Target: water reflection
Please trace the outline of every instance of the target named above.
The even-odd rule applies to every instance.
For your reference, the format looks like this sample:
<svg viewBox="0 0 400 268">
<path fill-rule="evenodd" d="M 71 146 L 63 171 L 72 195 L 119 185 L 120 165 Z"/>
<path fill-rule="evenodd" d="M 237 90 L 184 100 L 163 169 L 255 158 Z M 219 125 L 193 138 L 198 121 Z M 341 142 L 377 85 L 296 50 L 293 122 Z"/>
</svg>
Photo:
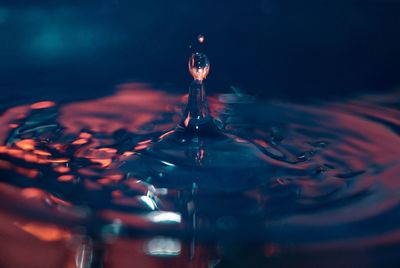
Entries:
<svg viewBox="0 0 400 268">
<path fill-rule="evenodd" d="M 192 266 L 236 267 L 246 263 L 250 265 L 269 264 L 273 267 L 284 259 L 288 266 L 297 262 L 306 264 L 312 259 L 322 265 L 349 249 L 353 264 L 360 262 L 367 252 L 376 260 L 389 259 L 400 242 L 397 223 L 400 201 L 397 175 L 400 171 L 397 153 L 400 149 L 398 131 L 400 114 L 396 105 L 400 96 L 365 96 L 354 100 L 304 105 L 274 101 L 263 102 L 238 92 L 209 99 L 211 110 L 223 131 L 224 136 L 196 137 L 177 136 L 174 127 L 179 121 L 183 98 L 152 89 L 142 84 L 123 84 L 114 95 L 99 99 L 72 103 L 60 106 L 48 101 L 10 108 L 0 118 L 2 126 L 0 130 L 0 202 L 1 232 L 19 243 L 0 243 L 1 252 L 9 252 L 25 240 L 41 246 L 45 252 L 54 252 L 46 243 L 55 243 L 69 253 L 56 252 L 48 263 L 58 268 L 57 263 L 73 263 L 77 267 L 89 267 L 98 261 L 112 267 L 124 267 L 136 261 L 147 267 Z M 17 267 L 24 262 L 20 264 L 0 263 L 5 267 Z M 383 247 L 388 248 L 384 255 L 376 253 Z"/>
<path fill-rule="evenodd" d="M 175 256 L 179 256 L 181 252 L 181 244 L 179 240 L 170 238 L 156 237 L 158 238 L 153 238 L 148 241 L 147 241 L 146 245 L 145 250 L 146 253 L 152 256 L 167 257 Z"/>
</svg>

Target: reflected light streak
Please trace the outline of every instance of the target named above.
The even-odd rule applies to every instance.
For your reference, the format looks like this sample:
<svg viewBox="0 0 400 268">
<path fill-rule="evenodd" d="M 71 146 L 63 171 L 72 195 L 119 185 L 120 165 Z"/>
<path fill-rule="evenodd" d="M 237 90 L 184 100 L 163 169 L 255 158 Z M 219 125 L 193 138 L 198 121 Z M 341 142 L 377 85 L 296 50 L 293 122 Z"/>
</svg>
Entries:
<svg viewBox="0 0 400 268">
<path fill-rule="evenodd" d="M 47 225 L 39 223 L 35 223 L 34 222 L 30 223 L 24 224 L 19 223 L 15 223 L 16 227 L 17 226 L 24 231 L 32 235 L 41 240 L 46 241 L 55 241 L 69 239 L 71 235 L 70 234 L 69 232 L 65 231 L 54 225 Z"/>
<path fill-rule="evenodd" d="M 14 144 L 16 144 L 16 146 L 24 150 L 34 150 L 35 148 L 35 141 L 31 139 L 26 139 L 18 141 Z"/>
<path fill-rule="evenodd" d="M 51 101 L 41 101 L 43 102 L 38 102 L 31 105 L 30 108 L 33 109 L 42 109 L 51 107 L 55 106 L 55 103 Z"/>
<path fill-rule="evenodd" d="M 148 206 L 151 210 L 155 210 L 157 207 L 157 206 L 154 201 L 154 200 L 147 196 L 141 196 L 139 199 Z"/>
<path fill-rule="evenodd" d="M 87 238 L 82 238 L 82 241 L 77 250 L 75 258 L 75 264 L 77 268 L 87 268 L 91 267 L 92 262 L 93 258 L 93 244 L 91 240 Z"/>
<path fill-rule="evenodd" d="M 181 252 L 181 247 L 182 249 L 181 243 L 179 240 L 170 238 L 162 237 L 157 237 L 148 241 L 145 246 L 145 251 L 148 255 L 162 257 L 168 257 L 179 256 Z"/>
<path fill-rule="evenodd" d="M 160 162 L 168 166 L 175 167 L 175 165 L 169 162 L 165 161 L 162 161 Z"/>
<path fill-rule="evenodd" d="M 182 218 L 180 214 L 173 212 L 156 211 L 148 214 L 147 217 L 150 220 L 155 223 L 171 224 L 176 223 L 181 223 Z"/>
</svg>

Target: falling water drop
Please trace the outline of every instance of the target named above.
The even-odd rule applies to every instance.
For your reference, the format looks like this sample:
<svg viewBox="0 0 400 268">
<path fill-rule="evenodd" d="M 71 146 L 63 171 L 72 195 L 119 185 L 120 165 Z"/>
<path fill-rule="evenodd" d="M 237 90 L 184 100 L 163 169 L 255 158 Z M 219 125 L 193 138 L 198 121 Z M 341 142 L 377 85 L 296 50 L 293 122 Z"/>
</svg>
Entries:
<svg viewBox="0 0 400 268">
<path fill-rule="evenodd" d="M 205 39 L 204 35 L 199 34 L 198 37 L 198 41 L 199 43 L 203 43 Z"/>
<path fill-rule="evenodd" d="M 195 80 L 201 80 L 206 79 L 206 78 L 209 72 L 210 67 L 210 63 L 208 58 L 207 55 L 197 52 L 192 54 L 189 60 L 188 64 L 189 70 Z"/>
</svg>

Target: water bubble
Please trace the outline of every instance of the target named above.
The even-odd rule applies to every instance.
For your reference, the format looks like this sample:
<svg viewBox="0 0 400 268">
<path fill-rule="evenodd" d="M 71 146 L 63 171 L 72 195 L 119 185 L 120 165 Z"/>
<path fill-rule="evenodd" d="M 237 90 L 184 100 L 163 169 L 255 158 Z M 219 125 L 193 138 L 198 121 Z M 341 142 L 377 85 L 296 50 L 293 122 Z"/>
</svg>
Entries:
<svg viewBox="0 0 400 268">
<path fill-rule="evenodd" d="M 206 78 L 209 72 L 210 67 L 210 63 L 208 58 L 205 54 L 197 52 L 193 53 L 189 60 L 188 64 L 189 70 L 194 79 L 198 80 L 202 80 Z"/>
</svg>

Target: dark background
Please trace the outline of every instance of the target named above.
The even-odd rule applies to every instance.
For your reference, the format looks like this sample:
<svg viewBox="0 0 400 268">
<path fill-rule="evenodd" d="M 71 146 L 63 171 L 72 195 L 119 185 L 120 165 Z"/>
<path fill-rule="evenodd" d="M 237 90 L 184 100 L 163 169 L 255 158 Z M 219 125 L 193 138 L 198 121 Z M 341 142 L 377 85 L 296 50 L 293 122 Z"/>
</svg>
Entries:
<svg viewBox="0 0 400 268">
<path fill-rule="evenodd" d="M 2 0 L 0 4 L 0 103 L 7 104 L 33 99 L 67 100 L 100 96 L 114 92 L 116 84 L 128 81 L 150 82 L 156 87 L 184 94 L 191 79 L 188 73 L 186 64 L 190 51 L 189 46 L 200 32 L 206 36 L 205 47 L 210 59 L 212 68 L 206 86 L 211 93 L 229 91 L 230 86 L 237 86 L 261 98 L 275 97 L 292 99 L 340 97 L 368 92 L 380 92 L 393 90 L 400 82 L 400 0 L 317 0 L 301 1 L 297 0 L 187 1 L 183 0 L 171 1 L 162 0 L 146 1 L 118 0 L 45 0 Z"/>
</svg>

